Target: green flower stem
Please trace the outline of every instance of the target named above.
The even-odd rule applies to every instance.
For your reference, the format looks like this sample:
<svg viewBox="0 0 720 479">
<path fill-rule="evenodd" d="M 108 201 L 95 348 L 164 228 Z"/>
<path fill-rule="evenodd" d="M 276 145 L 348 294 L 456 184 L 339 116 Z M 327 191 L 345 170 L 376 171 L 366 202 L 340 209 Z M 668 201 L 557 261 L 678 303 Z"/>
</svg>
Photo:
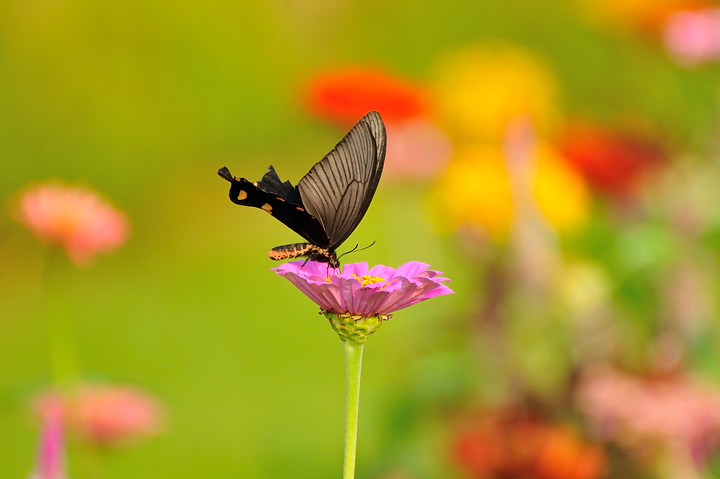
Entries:
<svg viewBox="0 0 720 479">
<path fill-rule="evenodd" d="M 47 316 L 47 323 L 48 345 L 53 379 L 56 385 L 60 390 L 64 390 L 71 386 L 76 377 L 76 365 L 73 353 L 74 349 L 74 344 L 72 330 L 72 323 L 66 315 L 54 313 Z"/>
<path fill-rule="evenodd" d="M 350 341 L 344 341 L 346 372 L 346 416 L 345 449 L 343 479 L 354 479 L 356 456 L 358 421 L 360 384 L 361 376 L 362 356 L 364 344 Z"/>
<path fill-rule="evenodd" d="M 77 367 L 75 358 L 74 325 L 66 309 L 64 277 L 60 270 L 64 268 L 63 259 L 59 252 L 51 249 L 47 254 L 42 289 L 43 314 L 45 318 L 50 367 L 55 385 L 59 390 L 63 391 L 71 387 L 77 376 Z"/>
<path fill-rule="evenodd" d="M 381 315 L 369 317 L 355 316 L 348 313 L 339 314 L 328 311 L 321 311 L 343 342 L 345 350 L 346 368 L 346 424 L 344 470 L 343 479 L 354 479 L 357 438 L 359 402 L 359 395 L 363 346 L 368 336 L 372 334 L 385 321 L 389 320 L 392 315 Z"/>
</svg>

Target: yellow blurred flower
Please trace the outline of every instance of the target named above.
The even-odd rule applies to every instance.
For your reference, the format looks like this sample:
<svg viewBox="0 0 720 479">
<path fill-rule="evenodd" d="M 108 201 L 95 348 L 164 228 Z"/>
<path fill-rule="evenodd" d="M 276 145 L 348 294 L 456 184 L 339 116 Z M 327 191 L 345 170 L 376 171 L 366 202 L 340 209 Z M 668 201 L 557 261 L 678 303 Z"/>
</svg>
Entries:
<svg viewBox="0 0 720 479">
<path fill-rule="evenodd" d="M 537 130 L 544 131 L 556 118 L 556 81 L 553 74 L 530 52 L 520 48 L 502 44 L 491 45 L 471 47 L 444 59 L 438 66 L 434 81 L 435 105 L 447 131 L 456 140 L 498 140 L 504 133 L 506 125 L 513 119 L 522 116 L 529 117 Z"/>
<path fill-rule="evenodd" d="M 589 196 L 584 182 L 575 171 L 570 168 L 562 157 L 556 151 L 541 146 L 538 151 L 536 173 L 533 183 L 533 190 L 541 213 L 558 231 L 565 231 L 575 229 L 584 223 L 588 210 Z"/>
<path fill-rule="evenodd" d="M 448 168 L 440 179 L 431 196 L 431 204 L 441 231 L 450 232 L 460 227 L 467 227 L 500 241 L 508 237 L 515 225 L 524 195 L 531 199 L 534 212 L 558 232 L 570 231 L 583 225 L 588 213 L 589 194 L 583 180 L 570 168 L 556 151 L 541 143 L 535 147 L 532 160 L 527 162 L 527 195 L 516 189 L 524 187 L 511 177 L 503 149 L 498 145 L 482 145 L 474 144 L 458 148 Z"/>
<path fill-rule="evenodd" d="M 437 215 L 442 231 L 449 232 L 464 224 L 479 228 L 494 236 L 509 231 L 513 214 L 513 209 L 509 179 L 503 162 L 502 151 L 488 146 L 473 146 L 457 150 L 448 168 L 440 180 L 433 194 L 432 204 L 437 208 Z"/>
</svg>

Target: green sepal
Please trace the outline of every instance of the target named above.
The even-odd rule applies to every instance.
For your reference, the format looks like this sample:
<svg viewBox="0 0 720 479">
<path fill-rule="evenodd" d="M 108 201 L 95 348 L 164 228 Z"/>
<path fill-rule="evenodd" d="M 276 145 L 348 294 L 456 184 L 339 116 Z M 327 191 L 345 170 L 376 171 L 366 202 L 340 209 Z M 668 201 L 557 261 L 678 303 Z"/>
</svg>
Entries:
<svg viewBox="0 0 720 479">
<path fill-rule="evenodd" d="M 337 333 L 343 342 L 349 342 L 357 344 L 364 344 L 368 336 L 369 336 L 379 328 L 382 322 L 390 319 L 393 315 L 379 315 L 368 317 L 353 315 L 348 313 L 340 314 L 323 310 L 320 314 L 324 315 L 329 321 L 331 326 Z"/>
</svg>

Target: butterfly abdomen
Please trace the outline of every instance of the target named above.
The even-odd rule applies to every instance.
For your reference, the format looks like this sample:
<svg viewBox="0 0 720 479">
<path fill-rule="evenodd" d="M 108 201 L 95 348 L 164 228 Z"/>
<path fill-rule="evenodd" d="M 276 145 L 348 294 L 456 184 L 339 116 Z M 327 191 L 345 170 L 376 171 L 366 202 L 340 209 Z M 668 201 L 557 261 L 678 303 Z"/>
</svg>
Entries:
<svg viewBox="0 0 720 479">
<path fill-rule="evenodd" d="M 334 252 L 309 243 L 295 243 L 275 247 L 268 251 L 268 257 L 273 260 L 282 260 L 301 257 L 306 257 L 312 260 L 334 264 L 337 260 Z"/>
<path fill-rule="evenodd" d="M 275 247 L 268 251 L 268 257 L 273 260 L 282 260 L 306 256 L 313 251 L 316 247 L 309 243 L 295 243 Z"/>
</svg>

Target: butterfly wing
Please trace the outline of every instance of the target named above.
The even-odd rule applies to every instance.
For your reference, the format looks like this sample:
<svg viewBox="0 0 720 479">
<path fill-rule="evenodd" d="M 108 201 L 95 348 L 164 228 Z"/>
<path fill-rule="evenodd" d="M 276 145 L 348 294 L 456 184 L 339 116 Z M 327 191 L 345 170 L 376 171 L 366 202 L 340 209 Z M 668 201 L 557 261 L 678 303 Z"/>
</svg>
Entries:
<svg viewBox="0 0 720 479">
<path fill-rule="evenodd" d="M 330 249 L 334 250 L 353 232 L 365 214 L 373 197 L 381 175 L 384 163 L 386 146 L 386 136 L 384 124 L 379 114 L 373 111 L 364 116 L 329 153 L 308 172 L 298 183 L 298 188 L 303 204 L 309 213 L 319 221 L 327 235 Z"/>
<path fill-rule="evenodd" d="M 271 165 L 268 171 L 259 182 L 251 182 L 243 178 L 233 177 L 226 167 L 221 168 L 217 173 L 231 183 L 229 194 L 230 199 L 235 204 L 259 208 L 267 212 L 311 243 L 326 248 L 329 243 L 329 239 L 317 218 L 306 211 L 297 189 L 288 181 L 282 182 Z"/>
</svg>

